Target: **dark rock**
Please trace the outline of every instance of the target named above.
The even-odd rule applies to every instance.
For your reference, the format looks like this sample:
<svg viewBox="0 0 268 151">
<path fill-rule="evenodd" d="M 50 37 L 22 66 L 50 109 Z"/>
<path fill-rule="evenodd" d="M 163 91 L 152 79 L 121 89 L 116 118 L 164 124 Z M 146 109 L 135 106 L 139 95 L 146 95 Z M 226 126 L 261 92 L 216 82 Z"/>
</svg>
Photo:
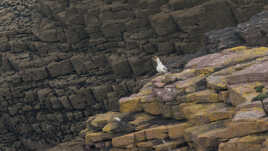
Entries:
<svg viewBox="0 0 268 151">
<path fill-rule="evenodd" d="M 173 43 L 169 42 L 161 42 L 163 43 L 158 43 L 158 52 L 162 55 L 170 54 L 170 53 L 174 52 L 175 49 Z"/>
<path fill-rule="evenodd" d="M 168 2 L 166 1 L 168 0 L 154 0 L 148 1 L 144 0 L 140 0 L 139 3 L 139 7 L 142 8 L 149 8 L 154 9 L 158 8 L 162 5 Z"/>
<path fill-rule="evenodd" d="M 62 106 L 59 100 L 56 96 L 52 96 L 54 97 L 50 97 L 50 102 L 53 109 L 61 109 L 62 107 Z"/>
<path fill-rule="evenodd" d="M 0 36 L 0 42 L 1 40 L 0 48 L 0 52 L 2 52 L 7 51 L 11 49 L 11 47 L 8 41 L 9 41 L 8 38 L 9 37 L 4 36 Z"/>
<path fill-rule="evenodd" d="M 73 25 L 71 26 L 67 29 L 66 30 L 65 34 L 68 44 L 72 46 L 72 45 L 76 44 L 85 39 L 88 38 L 88 35 L 85 30 L 85 27 L 81 25 Z"/>
<path fill-rule="evenodd" d="M 237 28 L 233 27 L 229 27 L 223 29 L 209 32 L 205 34 L 206 36 L 206 48 L 207 48 L 209 52 L 214 52 L 228 48 L 234 47 L 237 46 L 242 45 L 244 44 L 244 40 L 242 38 L 239 34 L 239 30 Z"/>
<path fill-rule="evenodd" d="M 71 63 L 68 61 L 60 61 L 62 62 L 58 62 L 52 63 L 47 66 L 49 73 L 52 77 L 56 77 L 61 75 L 65 75 L 73 72 L 73 69 Z"/>
<path fill-rule="evenodd" d="M 58 13 L 62 11 L 66 8 L 67 4 L 67 1 L 59 0 L 61 1 L 50 1 L 52 0 L 44 1 L 38 0 L 38 2 L 36 6 L 37 6 L 37 10 L 42 14 L 48 17 L 52 17 L 54 15 L 52 14 Z"/>
<path fill-rule="evenodd" d="M 25 71 L 21 73 L 22 75 L 22 77 L 23 81 L 27 81 L 25 82 L 31 81 L 35 81 L 42 80 L 48 78 L 48 74 L 46 70 L 44 69 L 46 68 L 36 68 L 34 69 L 30 69 Z"/>
<path fill-rule="evenodd" d="M 42 89 L 37 92 L 38 98 L 40 102 L 41 105 L 47 108 L 50 108 L 49 96 L 51 95 L 52 91 L 51 89 L 47 88 L 43 89 Z"/>
<path fill-rule="evenodd" d="M 129 21 L 125 23 L 126 29 L 126 31 L 131 32 L 143 27 L 147 27 L 145 26 L 149 25 L 149 21 L 147 19 L 143 18 L 139 18 L 130 20 Z"/>
<path fill-rule="evenodd" d="M 34 92 L 30 90 L 31 91 L 26 91 L 25 93 L 24 102 L 30 103 L 31 101 L 31 103 L 35 101 L 37 97 L 35 92 Z"/>
<path fill-rule="evenodd" d="M 21 141 L 23 145 L 27 147 L 27 148 L 32 150 L 43 151 L 47 150 L 47 149 L 52 147 L 52 145 L 44 144 L 42 142 L 34 141 L 30 139 L 22 138 Z"/>
<path fill-rule="evenodd" d="M 237 21 L 241 23 L 246 21 L 252 16 L 262 11 L 265 4 L 267 4 L 267 1 L 263 0 L 248 1 L 244 0 L 240 1 L 241 0 L 230 0 L 229 3 L 234 13 L 234 15 Z"/>
<path fill-rule="evenodd" d="M 151 17 L 151 24 L 156 33 L 161 36 L 164 35 L 171 33 L 176 31 L 176 25 L 169 14 L 160 14 L 162 13 L 155 15 Z"/>
<path fill-rule="evenodd" d="M 268 17 L 268 11 L 263 11 L 265 12 L 260 13 L 253 17 L 248 21 L 240 24 L 239 23 L 237 27 L 230 27 L 219 30 L 212 31 L 205 34 L 206 35 L 205 44 L 206 42 L 206 47 L 209 52 L 214 52 L 220 50 L 237 46 L 242 45 L 247 45 L 252 46 L 261 45 L 259 46 L 267 45 L 268 41 L 266 33 L 268 33 L 267 29 L 268 25 L 268 22 L 266 18 Z"/>
<path fill-rule="evenodd" d="M 107 37 L 121 37 L 122 33 L 125 29 L 125 27 L 123 23 L 117 22 L 108 22 L 104 24 L 103 24 L 101 28 L 102 31 L 106 38 Z"/>
<path fill-rule="evenodd" d="M 25 41 L 10 41 L 9 43 L 11 51 L 15 52 L 19 53 L 17 52 L 22 52 L 28 49 L 27 42 Z"/>
<path fill-rule="evenodd" d="M 10 71 L 14 70 L 14 69 L 8 58 L 4 56 L 2 56 L 0 69 L 4 72 Z"/>
<path fill-rule="evenodd" d="M 45 42 L 54 42 L 62 40 L 63 37 L 60 37 L 59 28 L 55 25 L 56 24 L 47 19 L 43 18 L 44 19 L 40 19 L 40 21 L 34 26 L 32 30 L 34 35 L 38 37 L 41 40 Z"/>
<path fill-rule="evenodd" d="M 262 45 L 260 46 L 267 45 L 268 41 L 268 36 L 267 38 L 268 30 L 268 21 L 267 19 L 268 15 L 268 11 L 265 11 L 253 17 L 247 22 L 240 24 L 236 27 L 238 28 L 240 34 L 247 44 L 251 46 Z"/>
<path fill-rule="evenodd" d="M 121 82 L 121 83 L 113 87 L 113 91 L 115 91 L 119 97 L 121 97 L 125 96 L 129 93 L 126 84 L 125 86 L 125 82 Z"/>
<path fill-rule="evenodd" d="M 206 2 L 206 0 L 170 0 L 168 4 L 171 9 L 174 10 L 178 10 L 192 7 L 198 4 L 200 4 L 204 2 Z"/>
<path fill-rule="evenodd" d="M 87 71 L 87 69 L 84 63 L 88 60 L 87 59 L 86 57 L 81 55 L 82 56 L 76 56 L 71 58 L 71 62 L 73 66 L 75 71 L 79 74 L 85 74 Z"/>
<path fill-rule="evenodd" d="M 84 141 L 84 140 L 80 138 L 78 138 L 74 139 L 74 140 L 63 143 L 60 144 L 54 147 L 47 150 L 48 151 L 61 151 L 59 150 L 66 151 L 74 151 L 74 150 L 78 151 L 82 150 L 80 151 L 84 150 L 84 145 L 83 147 Z"/>
<path fill-rule="evenodd" d="M 130 77 L 132 72 L 131 69 L 131 68 L 127 59 L 125 59 L 116 57 L 111 59 L 112 60 L 111 64 L 113 72 L 117 75 L 121 77 Z"/>
<path fill-rule="evenodd" d="M 71 103 L 75 110 L 76 109 L 83 109 L 88 105 L 90 105 L 94 103 L 94 99 L 92 95 L 91 96 L 91 92 L 90 90 L 85 88 L 80 88 L 82 89 L 77 90 L 75 94 L 70 96 L 69 98 Z"/>
<path fill-rule="evenodd" d="M 116 92 L 110 92 L 108 93 L 107 94 L 107 100 L 104 101 L 105 109 L 109 111 L 119 111 L 119 101 L 118 103 L 119 97 Z"/>
<path fill-rule="evenodd" d="M 86 31 L 89 33 L 94 33 L 98 31 L 100 23 L 99 18 L 95 15 L 90 12 L 89 12 L 85 15 Z"/>
<path fill-rule="evenodd" d="M 197 50 L 201 54 L 207 53 L 204 48 L 204 33 L 213 30 L 234 25 L 243 21 L 247 21 L 254 14 L 261 11 L 268 3 L 263 0 L 209 0 L 117 0 L 93 1 L 61 0 L 5 0 L 0 2 L 1 13 L 0 18 L 0 109 L 0 130 L 0 150 L 18 150 L 23 151 L 34 150 L 31 145 L 39 149 L 44 146 L 36 147 L 43 142 L 54 144 L 71 139 L 79 133 L 83 126 L 82 122 L 86 116 L 107 110 L 118 110 L 117 102 L 119 98 L 138 91 L 152 72 L 151 61 L 151 56 L 160 54 L 169 69 L 175 68 L 170 72 L 177 71 L 190 58 L 195 57 Z M 266 38 L 266 14 L 262 17 L 260 16 L 247 23 L 252 25 L 242 27 L 238 32 L 245 41 L 252 45 L 258 44 L 265 45 Z M 237 44 L 234 30 L 225 30 L 210 34 L 209 52 Z M 158 100 L 172 101 L 175 94 L 168 92 L 169 88 L 163 86 L 158 91 L 166 95 L 159 96 Z M 205 66 L 213 62 L 222 67 L 219 61 L 221 57 L 212 57 L 211 61 L 204 61 Z M 108 61 L 106 56 L 118 56 Z M 197 60 L 197 66 L 202 67 Z M 170 109 L 163 107 L 166 112 Z M 179 107 L 173 106 L 175 111 Z M 260 40 L 255 41 L 254 37 Z"/>
<path fill-rule="evenodd" d="M 62 97 L 60 97 L 59 100 L 63 106 L 64 108 L 69 110 L 72 109 L 72 106 L 68 98 L 69 97 L 64 96 Z"/>
<path fill-rule="evenodd" d="M 146 44 L 143 46 L 142 47 L 144 51 L 148 54 L 152 54 L 156 52 L 156 48 L 155 47 L 152 43 L 147 43 L 149 44 Z"/>
<path fill-rule="evenodd" d="M 93 63 L 97 66 L 107 66 L 108 62 L 108 61 L 105 55 L 98 55 L 100 56 L 95 56 L 93 59 Z"/>
<path fill-rule="evenodd" d="M 22 107 L 22 104 L 15 104 L 17 105 L 10 106 L 8 107 L 9 113 L 10 115 L 14 115 L 18 113 Z"/>
<path fill-rule="evenodd" d="M 191 8 L 185 11 L 180 10 L 178 11 L 172 12 L 172 16 L 179 27 L 182 30 L 186 32 L 206 32 L 215 29 L 219 29 L 224 27 L 229 26 L 235 25 L 235 21 L 231 12 L 231 8 L 229 6 L 226 1 L 218 0 L 214 1 L 209 1 L 198 6 L 194 7 Z M 221 15 L 221 19 L 217 18 Z"/>
<path fill-rule="evenodd" d="M 146 73 L 152 72 L 153 71 L 151 59 L 149 58 L 139 59 L 141 58 L 132 57 L 134 58 L 130 58 L 129 61 L 131 67 L 133 72 L 134 72 L 135 75 L 142 75 Z"/>
<path fill-rule="evenodd" d="M 70 8 L 66 9 L 66 14 L 64 22 L 65 24 L 73 26 L 74 25 L 84 25 L 85 23 L 84 17 L 85 11 L 84 13 L 81 9 L 73 8 Z"/>
<path fill-rule="evenodd" d="M 100 86 L 94 87 L 92 89 L 93 93 L 96 99 L 96 101 L 100 102 L 101 103 L 105 100 L 107 99 L 107 93 L 111 92 L 112 90 L 110 85 L 102 85 L 104 86 Z"/>
</svg>

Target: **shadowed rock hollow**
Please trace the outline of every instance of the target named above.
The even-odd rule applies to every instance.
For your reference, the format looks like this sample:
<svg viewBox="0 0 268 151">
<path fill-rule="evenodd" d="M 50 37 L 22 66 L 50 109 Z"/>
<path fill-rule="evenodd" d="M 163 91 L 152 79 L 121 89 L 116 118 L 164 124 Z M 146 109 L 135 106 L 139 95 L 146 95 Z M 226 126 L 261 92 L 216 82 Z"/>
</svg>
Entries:
<svg viewBox="0 0 268 151">
<path fill-rule="evenodd" d="M 148 82 L 154 72 L 151 55 L 159 55 L 172 71 L 179 72 L 186 62 L 192 58 L 210 52 L 214 52 L 241 44 L 250 45 L 266 45 L 266 28 L 265 13 L 254 18 L 244 24 L 239 24 L 249 20 L 250 17 L 267 8 L 267 1 L 263 0 L 158 0 L 24 0 L 1 0 L 0 5 L 0 139 L 0 150 L 9 151 L 17 150 L 21 151 L 36 150 L 42 150 L 53 145 L 72 139 L 88 125 L 84 122 L 89 116 L 108 111 L 136 110 L 143 111 L 143 107 L 136 108 L 135 105 L 139 105 L 140 96 L 136 96 L 136 101 L 129 107 L 127 98 L 120 100 L 126 103 L 126 108 L 119 108 L 118 100 L 122 97 L 138 92 L 139 88 Z M 173 78 L 164 78 L 170 85 L 166 87 L 163 83 L 156 80 L 153 92 L 162 103 L 169 104 L 179 95 L 183 95 L 185 86 L 187 92 L 197 91 L 206 89 L 204 77 L 196 77 L 192 79 L 185 75 L 185 77 Z M 169 106 L 163 105 L 166 109 L 156 110 L 158 104 L 148 101 L 146 108 L 147 112 L 158 115 L 162 114 L 162 110 L 170 111 Z M 78 140 L 57 146 L 61 148 L 66 147 L 70 149 L 75 148 L 77 144 L 82 145 L 84 141 Z M 180 113 L 169 112 L 164 114 L 167 118 L 175 115 L 177 120 L 186 120 Z M 154 124 L 164 124 L 178 122 L 155 118 Z M 122 134 L 133 131 L 133 125 L 122 125 L 118 125 L 127 128 L 122 130 Z M 144 123 L 142 118 L 127 114 L 122 116 L 127 120 L 139 118 Z M 101 120 L 100 125 L 97 119 L 95 128 L 99 130 L 107 122 Z M 190 83 L 197 83 L 197 87 L 188 87 L 190 85 L 184 82 L 185 78 Z M 114 129 L 114 125 L 110 124 L 104 130 L 109 131 Z M 182 91 L 178 91 L 173 82 L 177 82 Z M 215 54 L 216 59 L 221 61 L 221 54 Z M 202 95 L 210 94 L 211 90 L 205 90 Z M 221 29 L 230 26 L 236 30 Z M 246 77 L 240 79 L 238 75 L 232 78 L 238 78 L 243 81 Z M 105 134 L 105 140 L 112 139 Z M 143 115 L 149 120 L 152 116 Z M 224 68 L 219 62 L 219 68 Z M 249 24 L 253 26 L 242 26 Z M 176 109 L 176 104 L 172 108 Z M 156 145 L 160 141 L 156 140 Z M 79 150 L 80 146 L 74 150 Z M 259 77 L 258 73 L 255 78 Z"/>
</svg>

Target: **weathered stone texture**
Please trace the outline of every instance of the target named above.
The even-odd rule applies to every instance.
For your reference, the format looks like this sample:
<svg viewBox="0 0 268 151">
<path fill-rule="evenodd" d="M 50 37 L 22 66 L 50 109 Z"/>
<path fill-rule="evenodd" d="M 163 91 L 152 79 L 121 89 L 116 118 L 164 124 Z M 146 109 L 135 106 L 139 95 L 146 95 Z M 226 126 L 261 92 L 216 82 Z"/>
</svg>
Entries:
<svg viewBox="0 0 268 151">
<path fill-rule="evenodd" d="M 126 150 L 146 150 L 167 151 L 171 150 L 182 151 L 188 150 L 195 151 L 241 151 L 245 150 L 254 151 L 263 151 L 267 150 L 267 138 L 268 124 L 265 112 L 267 109 L 267 98 L 263 100 L 264 106 L 259 102 L 253 99 L 261 93 L 256 91 L 256 87 L 263 86 L 263 92 L 267 94 L 267 77 L 265 76 L 267 65 L 267 47 L 261 47 L 251 48 L 244 46 L 240 46 L 224 50 L 221 52 L 200 57 L 193 59 L 187 64 L 186 69 L 178 73 L 166 73 L 153 78 L 145 84 L 139 92 L 120 99 L 120 112 L 109 112 L 92 116 L 88 118 L 87 127 L 84 131 L 86 134 L 86 139 L 96 136 L 97 141 L 93 140 L 86 142 L 87 150 L 97 149 Z M 106 135 L 110 136 L 104 139 Z M 236 57 L 239 53 L 240 57 Z M 114 131 L 117 129 L 121 131 Z"/>
<path fill-rule="evenodd" d="M 191 73 L 181 76 L 182 80 L 178 78 L 168 77 L 154 84 L 154 91 L 142 91 L 142 95 L 134 96 L 117 101 L 122 97 L 138 91 L 146 78 L 155 72 L 151 59 L 152 55 L 163 55 L 164 61 L 170 69 L 181 67 L 199 50 L 206 54 L 208 52 L 201 49 L 205 47 L 206 32 L 237 24 L 247 20 L 256 13 L 262 11 L 267 2 L 262 0 L 247 1 L 227 0 L 138 0 L 106 0 L 102 1 L 94 0 L 1 0 L 0 5 L 0 126 L 0 150 L 35 150 L 48 144 L 53 145 L 64 141 L 76 136 L 85 125 L 81 122 L 94 113 L 110 110 L 131 113 L 138 111 L 146 111 L 151 117 L 160 115 L 178 120 L 186 120 L 180 109 L 177 95 L 189 94 L 206 89 L 205 81 L 207 75 L 215 71 L 210 68 L 195 71 L 203 75 L 197 76 Z M 238 25 L 239 30 L 225 30 L 218 33 L 220 34 L 226 31 L 232 35 L 220 38 L 221 43 L 211 42 L 214 48 L 226 48 L 241 42 L 236 33 L 241 34 L 242 43 L 263 45 L 267 43 L 266 38 L 266 12 L 253 18 L 247 23 Z M 192 105 L 197 108 L 206 108 L 202 111 L 209 113 L 194 114 L 188 119 L 193 123 L 204 120 L 205 123 L 229 118 L 233 112 L 227 107 L 222 110 L 213 113 L 212 109 L 217 109 L 223 106 Z M 241 59 L 234 62 L 237 63 L 263 56 L 267 50 L 258 48 L 258 53 L 253 54 L 246 52 L 232 56 L 235 60 L 239 55 Z M 172 141 L 165 146 L 161 146 L 161 141 L 153 138 L 152 142 L 142 142 L 139 146 L 155 145 L 157 150 L 165 150 L 169 147 L 173 148 L 180 145 Z M 130 124 L 123 130 L 124 125 L 119 125 L 123 132 L 145 129 L 149 125 L 136 119 L 134 123 L 135 128 Z M 213 95 L 206 95 L 206 91 L 196 96 L 207 97 L 210 99 L 203 99 L 199 101 L 190 100 L 194 103 L 210 103 L 228 101 L 215 99 Z M 223 62 L 216 60 L 217 69 L 230 65 L 227 60 L 221 58 L 222 54 L 211 56 L 213 60 L 222 59 Z M 108 123 L 107 127 L 99 128 L 111 132 L 115 132 L 118 125 L 113 123 Z M 97 146 L 112 146 L 111 137 L 104 137 L 106 142 L 97 142 Z M 221 87 L 215 81 L 219 80 L 219 76 L 215 76 L 208 82 L 211 87 Z M 228 37 L 233 38 L 235 42 L 220 45 Z M 186 67 L 201 66 L 196 60 L 189 63 Z M 209 66 L 211 62 L 210 58 L 204 57 L 209 61 L 202 64 Z M 242 75 L 236 74 L 229 78 L 236 78 Z M 259 78 L 252 76 L 249 80 L 253 81 Z M 168 137 L 168 129 L 162 136 Z M 229 56 L 226 51 L 223 56 Z M 230 81 L 226 78 L 226 85 Z M 189 99 L 196 99 L 193 95 Z M 173 53 L 180 56 L 169 55 Z M 177 141 L 183 143 L 184 139 Z M 256 51 L 254 48 L 249 51 Z M 142 136 L 138 135 L 141 141 Z M 246 26 L 249 22 L 251 26 Z M 150 97 L 145 96 L 150 93 Z M 259 76 L 265 73 L 259 73 Z M 187 111 L 195 109 L 191 108 Z"/>
</svg>

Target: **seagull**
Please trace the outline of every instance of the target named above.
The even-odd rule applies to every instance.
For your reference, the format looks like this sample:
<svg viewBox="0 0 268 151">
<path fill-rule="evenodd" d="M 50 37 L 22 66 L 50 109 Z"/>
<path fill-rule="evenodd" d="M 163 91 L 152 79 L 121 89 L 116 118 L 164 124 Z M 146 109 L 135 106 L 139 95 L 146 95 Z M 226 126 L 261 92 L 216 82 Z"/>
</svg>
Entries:
<svg viewBox="0 0 268 151">
<path fill-rule="evenodd" d="M 121 122 L 121 119 L 118 117 L 114 117 L 114 121 L 115 120 L 119 122 Z"/>
<path fill-rule="evenodd" d="M 159 58 L 160 57 L 154 56 L 152 57 L 153 61 L 155 61 L 157 65 L 156 70 L 158 71 L 156 72 L 163 73 L 167 73 L 168 71 L 167 67 L 163 65 Z"/>
</svg>

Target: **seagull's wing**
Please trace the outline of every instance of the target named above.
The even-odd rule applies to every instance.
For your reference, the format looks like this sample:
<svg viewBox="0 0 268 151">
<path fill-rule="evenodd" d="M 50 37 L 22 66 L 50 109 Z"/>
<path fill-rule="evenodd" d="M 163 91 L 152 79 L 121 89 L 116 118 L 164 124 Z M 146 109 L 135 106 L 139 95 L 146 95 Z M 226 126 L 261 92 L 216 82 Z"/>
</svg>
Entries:
<svg viewBox="0 0 268 151">
<path fill-rule="evenodd" d="M 115 120 L 119 122 L 122 120 L 118 117 L 114 117 Z"/>
</svg>

